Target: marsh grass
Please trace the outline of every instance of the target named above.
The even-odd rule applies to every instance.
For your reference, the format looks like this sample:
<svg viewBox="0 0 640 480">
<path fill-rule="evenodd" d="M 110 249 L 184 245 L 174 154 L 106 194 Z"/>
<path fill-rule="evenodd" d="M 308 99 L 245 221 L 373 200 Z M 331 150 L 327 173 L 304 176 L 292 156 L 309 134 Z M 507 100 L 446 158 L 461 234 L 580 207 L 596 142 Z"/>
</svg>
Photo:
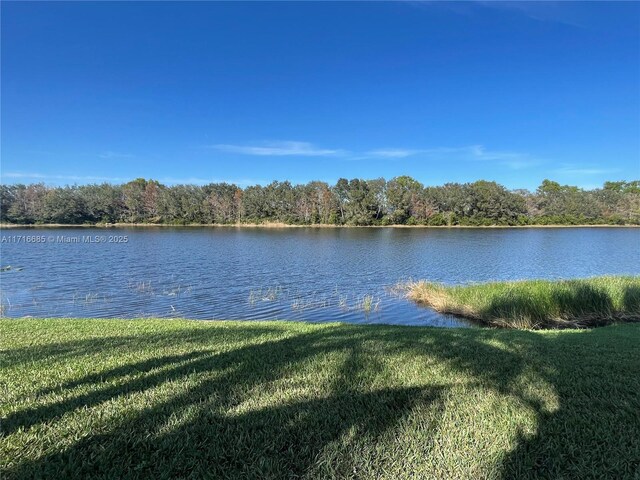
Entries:
<svg viewBox="0 0 640 480">
<path fill-rule="evenodd" d="M 275 286 L 273 287 L 261 288 L 250 291 L 249 296 L 249 303 L 252 305 L 260 301 L 267 302 L 272 302 L 276 301 L 282 297 L 284 291 L 281 286 Z"/>
<path fill-rule="evenodd" d="M 574 280 L 531 280 L 451 286 L 423 281 L 410 284 L 408 288 L 408 297 L 417 302 L 431 307 L 440 312 L 462 316 L 491 326 L 528 329 L 551 328 L 579 328 L 601 326 L 620 321 L 640 321 L 640 277 L 604 276 Z"/>
<path fill-rule="evenodd" d="M 154 289 L 152 286 L 151 281 L 129 281 L 128 286 L 130 289 L 139 293 L 147 294 L 152 295 L 154 294 Z"/>
<path fill-rule="evenodd" d="M 192 285 L 182 286 L 180 283 L 176 286 L 171 286 L 163 290 L 163 295 L 168 296 L 173 296 L 178 297 L 184 294 L 188 294 L 192 293 Z"/>
<path fill-rule="evenodd" d="M 89 293 L 85 295 L 84 299 L 84 303 L 87 304 L 92 304 L 98 301 L 98 293 Z"/>
<path fill-rule="evenodd" d="M 346 310 L 348 310 L 348 295 L 339 295 L 338 298 L 338 305 L 341 309 Z"/>
<path fill-rule="evenodd" d="M 290 306 L 292 311 L 302 311 L 310 309 L 338 308 L 344 311 L 359 311 L 367 315 L 381 310 L 382 299 L 371 294 L 356 295 L 355 293 L 344 293 L 335 286 L 331 291 L 307 291 L 299 289 L 293 289 L 276 286 L 253 289 L 249 291 L 248 302 L 252 307 L 262 302 L 281 302 Z"/>
<path fill-rule="evenodd" d="M 7 296 L 0 292 L 0 317 L 4 315 L 6 313 L 11 310 L 12 305 L 10 300 Z"/>
<path fill-rule="evenodd" d="M 105 294 L 101 294 L 93 292 L 85 293 L 74 292 L 71 298 L 71 304 L 79 306 L 87 306 L 92 305 L 98 303 L 111 303 L 112 299 Z M 34 305 L 38 304 L 34 296 L 33 301 Z"/>
<path fill-rule="evenodd" d="M 368 294 L 363 296 L 356 302 L 356 309 L 363 311 L 366 314 L 370 314 L 372 311 L 375 312 L 379 311 L 380 307 L 381 300 L 378 298 Z"/>
<path fill-rule="evenodd" d="M 294 310 L 301 311 L 313 308 L 325 308 L 331 305 L 329 299 L 325 298 L 304 298 L 298 297 L 293 300 L 291 304 L 291 309 Z"/>
</svg>

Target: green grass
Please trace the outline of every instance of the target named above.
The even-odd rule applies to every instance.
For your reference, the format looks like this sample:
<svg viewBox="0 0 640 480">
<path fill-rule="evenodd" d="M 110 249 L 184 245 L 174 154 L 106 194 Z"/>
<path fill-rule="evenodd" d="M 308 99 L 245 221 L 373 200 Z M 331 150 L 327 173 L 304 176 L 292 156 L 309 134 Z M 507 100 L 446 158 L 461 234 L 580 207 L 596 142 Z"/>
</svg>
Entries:
<svg viewBox="0 0 640 480">
<path fill-rule="evenodd" d="M 92 479 L 131 478 L 319 478 L 398 479 L 639 478 L 640 467 L 640 324 L 624 324 L 589 330 L 524 331 L 492 329 L 456 329 L 277 322 L 206 322 L 175 320 L 126 320 L 0 319 L 0 413 L 1 417 L 0 464 L 2 480 L 18 478 Z"/>
<path fill-rule="evenodd" d="M 449 286 L 428 282 L 419 282 L 409 285 L 409 298 L 433 308 L 440 312 L 463 316 L 491 326 L 532 329 L 541 328 L 580 328 L 607 325 L 615 322 L 640 321 L 640 277 L 605 276 L 574 280 L 536 280 L 501 282 L 455 286 Z"/>
</svg>

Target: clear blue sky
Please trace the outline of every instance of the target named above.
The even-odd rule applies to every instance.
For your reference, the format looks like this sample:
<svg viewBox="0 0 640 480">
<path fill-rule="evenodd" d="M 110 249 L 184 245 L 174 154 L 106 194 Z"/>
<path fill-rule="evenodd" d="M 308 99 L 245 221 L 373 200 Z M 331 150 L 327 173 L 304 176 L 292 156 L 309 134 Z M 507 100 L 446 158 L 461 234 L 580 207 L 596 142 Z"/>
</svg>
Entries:
<svg viewBox="0 0 640 480">
<path fill-rule="evenodd" d="M 226 181 L 242 185 L 288 179 L 295 183 L 317 179 L 333 182 L 340 177 L 385 178 L 408 174 L 428 185 L 491 179 L 510 187 L 535 189 L 544 178 L 591 188 L 607 180 L 640 178 L 640 3 L 413 3 L 15 3 L 2 1 L 1 172 L 2 183 L 80 184 L 107 181 L 119 183 L 137 177 L 152 177 L 168 184 Z"/>
</svg>

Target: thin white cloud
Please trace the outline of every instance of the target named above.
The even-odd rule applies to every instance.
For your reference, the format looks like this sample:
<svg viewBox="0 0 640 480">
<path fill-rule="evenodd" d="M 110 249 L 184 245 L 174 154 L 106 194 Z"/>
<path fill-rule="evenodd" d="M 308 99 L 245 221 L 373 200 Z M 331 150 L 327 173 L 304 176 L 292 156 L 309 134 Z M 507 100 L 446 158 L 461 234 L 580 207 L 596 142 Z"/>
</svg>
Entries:
<svg viewBox="0 0 640 480">
<path fill-rule="evenodd" d="M 553 1 L 523 2 L 487 0 L 481 0 L 462 2 L 438 1 L 409 1 L 405 0 L 404 4 L 423 9 L 432 9 L 436 8 L 443 9 L 451 13 L 467 17 L 471 17 L 485 10 L 493 10 L 511 13 L 515 16 L 519 16 L 540 22 L 549 23 L 557 23 L 582 29 L 593 27 L 597 23 L 602 23 L 602 19 L 595 19 L 576 2 L 567 1 L 563 2 Z"/>
<path fill-rule="evenodd" d="M 380 157 L 381 158 L 404 158 L 417 155 L 428 156 L 436 156 L 440 155 L 464 152 L 468 152 L 471 147 L 462 147 L 458 148 L 444 147 L 438 147 L 434 148 L 411 149 L 407 148 L 388 148 L 371 150 L 363 153 L 360 158 Z"/>
<path fill-rule="evenodd" d="M 291 141 L 281 141 L 277 142 L 266 142 L 260 145 L 215 144 L 207 147 L 223 152 L 236 154 L 258 156 L 331 156 L 353 161 L 357 160 L 378 159 L 396 160 L 419 156 L 434 159 L 467 161 L 478 160 L 497 161 L 511 169 L 523 169 L 542 163 L 527 154 L 509 151 L 488 150 L 482 145 L 475 145 L 456 147 L 448 147 L 414 148 L 396 147 L 378 148 L 362 152 L 333 148 L 320 148 L 309 142 Z"/>
<path fill-rule="evenodd" d="M 155 178 L 153 175 L 146 177 L 142 175 L 127 177 L 86 176 L 74 175 L 52 174 L 47 174 L 31 172 L 3 172 L 0 176 L 1 179 L 22 180 L 33 180 L 37 181 L 58 183 L 63 182 L 96 182 L 119 183 L 125 183 L 139 177 L 150 178 Z M 234 184 L 240 186 L 247 186 L 259 184 L 263 185 L 269 183 L 265 180 L 247 179 L 224 179 L 214 178 L 192 177 L 181 178 L 175 177 L 162 177 L 157 179 L 161 183 L 167 185 L 187 184 L 198 185 L 204 185 L 212 183 L 223 183 Z"/>
<path fill-rule="evenodd" d="M 576 8 L 576 5 L 567 5 L 562 2 L 545 1 L 539 2 L 528 2 L 496 1 L 491 0 L 487 1 L 478 1 L 476 4 L 486 8 L 497 9 L 508 11 L 519 14 L 536 21 L 547 23 L 558 23 L 583 29 L 588 27 L 584 22 L 588 20 L 581 8 Z"/>
<path fill-rule="evenodd" d="M 44 181 L 57 181 L 61 180 L 79 182 L 119 182 L 126 181 L 128 180 L 120 177 L 92 176 L 69 175 L 59 174 L 46 174 L 30 172 L 3 172 L 0 177 L 12 179 L 28 179 Z"/>
<path fill-rule="evenodd" d="M 263 185 L 269 183 L 265 180 L 245 179 L 226 179 L 214 178 L 192 177 L 185 178 L 169 177 L 163 177 L 158 179 L 159 182 L 166 185 L 176 185 L 180 184 L 185 185 L 205 185 L 213 183 L 221 183 L 234 184 L 238 186 L 244 186 Z"/>
<path fill-rule="evenodd" d="M 540 164 L 541 161 L 533 158 L 529 155 L 525 153 L 509 151 L 488 150 L 482 145 L 469 145 L 471 146 L 451 147 L 446 146 L 418 149 L 396 148 L 389 148 L 373 150 L 366 152 L 358 158 L 379 158 L 396 159 L 405 158 L 413 156 L 419 156 L 436 160 L 481 161 L 495 161 L 511 169 L 517 170 L 531 167 Z"/>
<path fill-rule="evenodd" d="M 380 157 L 385 158 L 403 158 L 414 155 L 420 153 L 420 150 L 404 149 L 397 148 L 399 149 L 385 149 L 373 150 L 365 152 L 364 156 Z"/>
<path fill-rule="evenodd" d="M 530 168 L 538 165 L 542 162 L 535 160 L 508 160 L 500 163 L 512 170 L 520 170 Z"/>
<path fill-rule="evenodd" d="M 99 154 L 98 156 L 103 159 L 115 159 L 124 158 L 122 159 L 134 158 L 134 155 L 127 153 L 123 153 L 111 151 L 107 151 Z"/>
<path fill-rule="evenodd" d="M 477 159 L 482 160 L 501 160 L 506 161 L 521 160 L 528 155 L 521 153 L 517 152 L 505 151 L 496 151 L 488 150 L 482 145 L 476 145 L 469 147 L 467 147 L 471 155 Z"/>
<path fill-rule="evenodd" d="M 621 170 L 618 168 L 610 168 L 610 169 L 590 167 L 586 168 L 580 167 L 566 166 L 561 168 L 555 169 L 554 172 L 558 174 L 580 176 L 601 175 L 620 172 Z"/>
<path fill-rule="evenodd" d="M 319 148 L 308 142 L 290 141 L 283 141 L 281 142 L 268 142 L 261 145 L 242 145 L 220 144 L 212 145 L 209 147 L 219 151 L 237 154 L 261 156 L 329 156 L 342 154 L 346 152 L 340 150 Z"/>
</svg>

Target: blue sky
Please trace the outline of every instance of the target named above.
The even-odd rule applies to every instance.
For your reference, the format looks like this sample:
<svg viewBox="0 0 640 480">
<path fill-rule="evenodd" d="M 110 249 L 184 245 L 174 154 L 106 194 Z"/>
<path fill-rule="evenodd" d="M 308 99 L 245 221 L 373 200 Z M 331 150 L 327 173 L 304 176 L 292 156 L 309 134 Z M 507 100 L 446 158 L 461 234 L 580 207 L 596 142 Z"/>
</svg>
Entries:
<svg viewBox="0 0 640 480">
<path fill-rule="evenodd" d="M 544 177 L 592 189 L 607 180 L 640 178 L 640 3 L 559 3 L 439 2 L 347 3 L 15 3 L 2 1 L 1 181 L 7 183 L 81 184 L 107 181 L 119 183 L 138 177 L 155 178 L 167 184 L 225 181 L 243 185 L 289 179 L 293 182 L 410 175 L 428 185 L 489 179 L 513 188 L 535 189 Z"/>
</svg>

